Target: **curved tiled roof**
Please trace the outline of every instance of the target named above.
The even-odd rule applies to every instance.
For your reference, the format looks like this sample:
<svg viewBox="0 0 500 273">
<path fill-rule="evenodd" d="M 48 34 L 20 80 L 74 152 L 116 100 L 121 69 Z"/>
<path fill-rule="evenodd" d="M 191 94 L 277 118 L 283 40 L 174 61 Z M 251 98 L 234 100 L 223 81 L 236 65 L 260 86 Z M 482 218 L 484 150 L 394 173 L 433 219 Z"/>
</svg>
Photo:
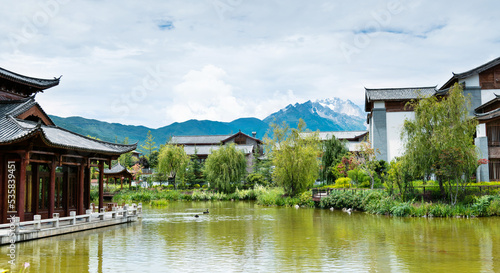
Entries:
<svg viewBox="0 0 500 273">
<path fill-rule="evenodd" d="M 212 144 L 217 145 L 219 144 L 224 140 L 232 136 L 233 135 L 202 135 L 200 136 L 173 136 L 170 141 L 170 143 L 175 144 L 184 145 L 188 144 L 192 145 L 199 144 L 205 144 L 203 145 Z"/>
<path fill-rule="evenodd" d="M 39 89 L 42 90 L 55 86 L 59 84 L 60 78 L 48 79 L 43 79 L 30 77 L 18 74 L 7 70 L 2 68 L 0 68 L 0 78 L 2 78 L 10 80 L 14 82 L 34 87 Z"/>
<path fill-rule="evenodd" d="M 48 126 L 30 121 L 17 119 L 10 116 L 6 116 L 0 119 L 0 144 L 9 144 L 21 141 L 37 134 L 41 135 L 43 141 L 49 146 L 59 148 L 109 154 L 122 154 L 136 149 L 137 143 L 132 145 L 116 144 L 98 140 L 83 136 L 56 126 Z"/>
<path fill-rule="evenodd" d="M 106 175 L 121 174 L 119 173 L 125 172 L 131 175 L 131 173 L 123 166 L 118 162 L 117 164 L 116 164 L 110 169 L 105 168 L 103 172 Z"/>
<path fill-rule="evenodd" d="M 453 73 L 452 71 L 453 76 L 439 89 L 442 90 L 451 87 L 454 82 L 460 79 L 463 79 L 482 72 L 487 70 L 500 64 L 500 57 L 491 61 L 472 69 L 465 72 L 459 73 Z"/>
<path fill-rule="evenodd" d="M 368 104 L 374 101 L 381 101 L 402 100 L 406 100 L 417 99 L 419 95 L 428 96 L 433 96 L 436 92 L 436 86 L 429 87 L 418 87 L 396 88 L 385 88 L 373 89 L 365 88 L 365 111 L 369 113 Z"/>
<path fill-rule="evenodd" d="M 212 153 L 212 151 L 218 150 L 219 149 L 224 146 L 218 145 L 198 145 L 196 146 L 184 146 L 184 151 L 189 155 L 194 155 L 196 149 L 196 154 L 199 155 L 208 155 Z M 254 146 L 252 145 L 235 145 L 236 149 L 241 151 L 245 154 L 251 154 L 253 151 Z"/>
</svg>

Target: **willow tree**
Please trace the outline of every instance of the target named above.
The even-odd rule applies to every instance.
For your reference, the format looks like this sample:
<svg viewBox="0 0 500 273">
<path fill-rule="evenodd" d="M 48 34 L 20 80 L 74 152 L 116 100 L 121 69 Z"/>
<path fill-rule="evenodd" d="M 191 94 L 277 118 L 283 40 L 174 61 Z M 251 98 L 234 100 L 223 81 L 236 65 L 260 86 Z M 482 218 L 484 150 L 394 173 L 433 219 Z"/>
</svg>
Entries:
<svg viewBox="0 0 500 273">
<path fill-rule="evenodd" d="M 340 163 L 343 157 L 348 154 L 349 150 L 347 146 L 347 141 L 338 140 L 333 134 L 332 137 L 328 140 L 323 143 L 322 167 L 321 174 L 321 178 L 329 184 L 333 184 L 337 178 L 331 168 L 335 168 L 338 163 Z"/>
<path fill-rule="evenodd" d="M 161 147 L 158 158 L 158 171 L 164 173 L 168 179 L 168 177 L 172 177 L 175 188 L 176 186 L 176 180 L 179 173 L 183 173 L 187 164 L 189 160 L 189 157 L 184 150 L 183 146 L 179 146 L 170 144 L 166 144 Z"/>
<path fill-rule="evenodd" d="M 229 193 L 234 192 L 234 191 L 246 174 L 246 161 L 244 153 L 236 148 L 235 143 L 227 145 L 221 146 L 217 150 L 213 150 L 211 154 L 206 159 L 204 167 L 204 173 L 207 180 L 214 184 L 210 186 L 217 188 L 220 192 Z"/>
<path fill-rule="evenodd" d="M 270 157 L 274 166 L 273 175 L 273 179 L 278 185 L 282 186 L 288 195 L 293 196 L 300 194 L 312 186 L 318 175 L 319 167 L 319 162 L 318 158 L 321 151 L 319 138 L 317 132 L 305 134 L 306 126 L 304 121 L 300 119 L 297 128 L 291 129 L 285 122 L 280 126 L 276 124 L 271 124 L 273 132 L 273 138 L 266 137 L 265 141 L 269 157 Z"/>
<path fill-rule="evenodd" d="M 478 155 L 473 142 L 477 121 L 468 115 L 468 108 L 470 108 L 470 99 L 464 95 L 460 85 L 456 84 L 449 89 L 446 95 L 440 98 L 433 96 L 424 98 L 411 102 L 410 106 L 414 108 L 415 116 L 413 120 L 405 119 L 402 134 L 405 150 L 403 158 L 407 163 L 410 173 L 416 177 L 427 177 L 434 175 L 440 187 L 442 195 L 447 187 L 451 203 L 456 204 L 459 189 L 469 181 L 477 166 Z"/>
</svg>

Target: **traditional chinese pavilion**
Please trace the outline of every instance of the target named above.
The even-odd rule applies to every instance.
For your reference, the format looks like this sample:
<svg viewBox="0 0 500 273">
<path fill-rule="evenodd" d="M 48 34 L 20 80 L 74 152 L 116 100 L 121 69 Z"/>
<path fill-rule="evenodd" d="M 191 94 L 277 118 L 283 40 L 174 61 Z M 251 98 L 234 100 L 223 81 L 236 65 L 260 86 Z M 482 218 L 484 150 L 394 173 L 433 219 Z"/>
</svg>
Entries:
<svg viewBox="0 0 500 273">
<path fill-rule="evenodd" d="M 103 184 L 104 164 L 111 166 L 111 160 L 117 159 L 121 154 L 136 149 L 136 144 L 130 145 L 115 144 L 89 138 L 56 126 L 35 100 L 36 94 L 59 84 L 60 78 L 48 79 L 40 79 L 25 76 L 0 68 L 0 204 L 0 211 L 1 223 L 7 223 L 10 216 L 15 214 L 22 221 L 32 220 L 34 215 L 40 215 L 44 218 L 51 218 L 55 212 L 62 216 L 69 216 L 71 211 L 76 211 L 77 215 L 84 214 L 90 206 L 90 167 L 99 167 L 99 207 L 103 208 Z"/>
</svg>

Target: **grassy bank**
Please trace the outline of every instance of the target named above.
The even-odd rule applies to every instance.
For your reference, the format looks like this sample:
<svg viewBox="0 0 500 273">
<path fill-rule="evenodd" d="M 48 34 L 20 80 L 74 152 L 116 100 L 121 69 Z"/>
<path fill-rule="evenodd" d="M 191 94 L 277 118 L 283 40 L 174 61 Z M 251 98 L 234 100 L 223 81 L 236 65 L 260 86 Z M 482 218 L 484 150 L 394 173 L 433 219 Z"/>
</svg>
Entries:
<svg viewBox="0 0 500 273">
<path fill-rule="evenodd" d="M 347 191 L 333 191 L 329 196 L 324 198 L 316 205 L 322 208 L 333 208 L 338 209 L 349 208 L 374 214 L 408 217 L 471 217 L 500 216 L 500 198 L 498 194 L 476 197 L 470 196 L 463 202 L 453 206 L 443 202 L 424 202 L 424 198 L 416 198 L 407 202 L 403 202 L 382 190 L 351 190 Z M 252 200 L 263 206 L 281 206 L 292 207 L 296 205 L 303 207 L 315 207 L 310 190 L 297 197 L 285 196 L 283 188 L 277 187 L 256 186 L 252 189 L 238 190 L 230 194 L 221 193 L 209 190 L 199 189 L 185 191 L 181 190 L 172 190 L 160 188 L 148 189 L 124 190 L 117 192 L 113 199 L 114 202 L 123 203 L 141 202 L 145 205 L 156 206 L 166 206 L 171 201 L 229 201 Z"/>
<path fill-rule="evenodd" d="M 284 196 L 284 189 L 277 187 L 266 187 L 257 185 L 253 189 L 237 190 L 233 193 L 229 194 L 221 193 L 208 190 L 197 189 L 187 191 L 162 189 L 160 188 L 151 189 L 129 190 L 121 191 L 113 197 L 113 202 L 122 203 L 140 202 L 154 206 L 160 206 L 167 205 L 169 201 L 227 201 L 256 200 L 258 205 L 271 206 L 293 206 L 297 205 L 305 207 L 314 207 L 314 202 L 312 201 L 310 192 L 306 192 L 299 197 L 292 197 Z"/>
<path fill-rule="evenodd" d="M 500 216 L 500 196 L 496 195 L 487 195 L 479 197 L 473 197 L 468 204 L 461 203 L 454 206 L 444 203 L 421 202 L 414 200 L 403 202 L 397 200 L 385 192 L 380 190 L 367 190 L 363 191 L 334 191 L 327 197 L 322 199 L 319 205 L 322 208 L 352 208 L 357 210 L 375 214 L 412 217 L 472 217 L 495 216 Z"/>
</svg>

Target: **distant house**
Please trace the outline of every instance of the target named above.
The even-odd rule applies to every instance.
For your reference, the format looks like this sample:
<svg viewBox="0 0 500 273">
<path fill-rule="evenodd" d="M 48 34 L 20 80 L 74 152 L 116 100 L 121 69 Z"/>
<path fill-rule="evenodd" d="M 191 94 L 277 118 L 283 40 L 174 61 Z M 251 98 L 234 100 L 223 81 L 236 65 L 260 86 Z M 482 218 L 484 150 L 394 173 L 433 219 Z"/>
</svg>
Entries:
<svg viewBox="0 0 500 273">
<path fill-rule="evenodd" d="M 324 132 L 319 132 L 319 137 L 321 141 L 325 141 L 331 139 L 333 134 L 336 138 L 340 140 L 344 140 L 347 141 L 349 151 L 354 152 L 360 151 L 359 150 L 359 144 L 364 141 L 368 134 L 368 131 L 326 131 Z"/>
<path fill-rule="evenodd" d="M 466 72 L 454 74 L 441 88 L 431 87 L 365 89 L 365 110 L 368 114 L 368 120 L 371 144 L 380 151 L 378 158 L 389 161 L 402 154 L 402 142 L 400 138 L 403 123 L 406 118 L 414 119 L 414 110 L 404 106 L 407 102 L 418 97 L 418 94 L 433 96 L 445 95 L 448 89 L 456 83 L 463 85 L 465 95 L 469 96 L 471 101 L 470 115 L 476 117 L 479 123 L 476 133 L 475 143 L 479 150 L 481 158 L 488 159 L 489 163 L 479 166 L 477 173 L 478 181 L 500 180 L 500 98 L 496 95 L 500 93 L 500 57 Z"/>
<path fill-rule="evenodd" d="M 254 156 L 255 154 L 262 155 L 263 150 L 262 147 L 262 141 L 256 138 L 255 132 L 252 137 L 239 131 L 238 133 L 229 135 L 212 135 L 190 136 L 173 136 L 169 143 L 183 146 L 186 153 L 191 156 L 196 155 L 198 159 L 202 162 L 214 151 L 225 145 L 232 143 L 236 143 L 236 148 L 245 154 L 247 161 L 247 171 L 251 173 L 253 165 L 256 160 Z"/>
</svg>

